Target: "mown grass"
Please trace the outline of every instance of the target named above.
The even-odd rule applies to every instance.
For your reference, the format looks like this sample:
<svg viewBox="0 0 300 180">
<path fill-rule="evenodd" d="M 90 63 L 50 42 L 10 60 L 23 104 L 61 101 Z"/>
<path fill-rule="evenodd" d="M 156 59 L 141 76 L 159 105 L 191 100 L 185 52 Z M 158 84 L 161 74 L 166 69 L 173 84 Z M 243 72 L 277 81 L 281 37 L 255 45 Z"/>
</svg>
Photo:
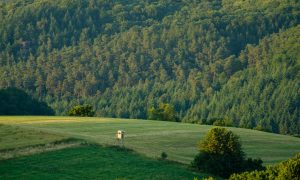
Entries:
<svg viewBox="0 0 300 180">
<path fill-rule="evenodd" d="M 59 141 L 66 138 L 66 136 L 53 134 L 45 132 L 38 130 L 32 130 L 26 129 L 16 126 L 6 125 L 0 124 L 0 151 L 6 149 L 13 149 L 21 147 L 50 143 L 54 141 Z"/>
<path fill-rule="evenodd" d="M 39 144 L 21 147 L 17 148 L 5 149 L 0 150 L 0 161 L 3 160 L 12 159 L 17 157 L 28 156 L 35 154 L 63 149 L 72 147 L 76 147 L 86 143 L 86 142 L 83 141 L 78 139 L 68 138 L 70 139 L 65 139 L 45 144 Z"/>
<path fill-rule="evenodd" d="M 168 162 L 155 160 L 141 156 L 133 152 L 121 150 L 117 148 L 102 147 L 94 145 L 86 145 L 84 146 L 76 147 L 50 152 L 8 160 L 0 161 L 0 179 L 82 179 L 133 179 L 181 179 L 194 179 L 194 177 L 198 177 L 200 179 L 208 176 L 204 174 L 195 173 L 183 167 Z"/>
<path fill-rule="evenodd" d="M 149 157 L 158 158 L 163 151 L 168 154 L 168 159 L 187 164 L 189 164 L 197 153 L 196 145 L 205 135 L 212 126 L 190 124 L 167 122 L 158 121 L 140 120 L 113 119 L 105 118 L 86 118 L 64 117 L 34 117 L 30 116 L 16 117 L 5 117 L 0 117 L 0 123 L 16 126 L 36 131 L 42 131 L 59 136 L 80 138 L 103 145 L 111 145 L 115 144 L 115 134 L 117 130 L 121 129 L 126 131 L 125 146 Z M 287 159 L 293 156 L 300 151 L 300 138 L 246 129 L 236 128 L 229 128 L 241 137 L 243 147 L 248 157 L 261 158 L 267 164 L 273 164 Z"/>
</svg>

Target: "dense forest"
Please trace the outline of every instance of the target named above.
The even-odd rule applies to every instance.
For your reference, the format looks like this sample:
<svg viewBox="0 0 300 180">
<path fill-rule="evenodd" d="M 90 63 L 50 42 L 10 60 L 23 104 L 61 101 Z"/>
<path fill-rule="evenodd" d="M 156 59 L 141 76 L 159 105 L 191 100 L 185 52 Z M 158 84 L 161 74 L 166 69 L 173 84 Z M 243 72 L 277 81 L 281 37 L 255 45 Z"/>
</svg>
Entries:
<svg viewBox="0 0 300 180">
<path fill-rule="evenodd" d="M 41 102 L 33 98 L 29 95 L 23 91 L 15 88 L 6 88 L 8 89 L 0 90 L 0 115 L 54 115 L 54 111 L 44 102 Z"/>
<path fill-rule="evenodd" d="M 172 107 L 171 112 L 176 112 L 176 120 L 204 124 L 215 124 L 251 128 L 278 133 L 300 135 L 300 24 L 300 2 L 296 0 L 132 0 L 16 0 L 5 1 L 1 0 L 0 5 L 0 88 L 16 87 L 24 90 L 32 96 L 48 103 L 55 111 L 56 115 L 65 115 L 76 104 L 89 104 L 94 107 L 97 116 L 150 119 L 149 111 L 162 106 Z"/>
</svg>

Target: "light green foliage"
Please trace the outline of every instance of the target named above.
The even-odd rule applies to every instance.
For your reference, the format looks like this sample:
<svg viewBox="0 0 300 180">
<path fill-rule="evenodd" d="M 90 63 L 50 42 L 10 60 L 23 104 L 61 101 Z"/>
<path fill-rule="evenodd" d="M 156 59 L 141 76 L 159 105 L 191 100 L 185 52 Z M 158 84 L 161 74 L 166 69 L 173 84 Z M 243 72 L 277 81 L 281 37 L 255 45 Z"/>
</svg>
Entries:
<svg viewBox="0 0 300 180">
<path fill-rule="evenodd" d="M 248 172 L 240 174 L 235 174 L 230 177 L 231 180 L 240 180 L 245 179 L 262 180 L 268 179 L 281 180 L 288 180 L 286 179 L 292 180 L 296 180 L 300 179 L 300 154 L 297 154 L 295 157 L 281 163 L 277 165 L 269 167 L 264 171 L 256 171 Z"/>
<path fill-rule="evenodd" d="M 241 145 L 239 141 L 239 137 L 231 131 L 228 130 L 224 128 L 214 128 L 210 130 L 209 131 L 205 137 L 204 140 L 199 143 L 199 151 L 200 151 L 212 154 L 225 155 L 239 156 L 242 159 L 244 155 L 242 151 Z"/>
<path fill-rule="evenodd" d="M 170 104 L 166 104 L 162 103 L 163 104 L 160 104 L 158 108 L 155 108 L 153 107 L 148 110 L 148 119 L 156 120 L 171 121 L 178 121 L 178 118 L 174 109 Z"/>
<path fill-rule="evenodd" d="M 125 138 L 125 146 L 149 157 L 155 158 L 159 157 L 162 151 L 168 153 L 168 159 L 188 164 L 192 161 L 198 151 L 195 143 L 203 139 L 212 126 L 179 123 L 163 121 L 137 120 L 98 118 L 93 117 L 89 118 L 73 117 L 34 117 L 30 116 L 18 117 L 1 117 L 0 119 L 0 123 L 14 125 L 31 129 L 37 131 L 47 132 L 51 134 L 63 135 L 69 137 L 80 138 L 101 144 L 111 145 L 115 144 L 115 134 L 117 130 L 121 129 L 126 131 Z M 300 147 L 300 139 L 294 137 L 275 134 L 251 130 L 235 128 L 227 128 L 239 136 L 243 146 L 243 150 L 248 157 L 257 158 L 261 157 L 265 164 L 274 164 L 289 158 L 299 151 Z M 9 136 L 1 136 L 1 138 L 10 137 L 13 141 L 13 133 Z M 2 141 L 1 145 L 5 146 L 10 141 Z"/>
<path fill-rule="evenodd" d="M 69 116 L 74 116 L 89 117 L 93 117 L 95 113 L 92 106 L 90 105 L 76 105 L 78 106 L 74 106 L 68 113 Z"/>
<path fill-rule="evenodd" d="M 263 169 L 262 165 L 262 161 L 254 160 L 250 159 L 246 160 L 244 152 L 242 150 L 241 144 L 239 141 L 239 137 L 231 131 L 224 128 L 212 128 L 207 134 L 204 139 L 199 145 L 199 154 L 195 156 L 194 160 L 193 160 L 191 165 L 203 172 L 207 172 L 218 175 L 222 177 L 228 178 L 231 174 L 249 170 L 259 169 L 259 170 Z"/>
<path fill-rule="evenodd" d="M 290 159 L 285 162 L 279 164 L 277 168 L 278 172 L 278 178 L 276 179 L 300 179 L 300 153 L 298 153 L 294 158 Z"/>
</svg>

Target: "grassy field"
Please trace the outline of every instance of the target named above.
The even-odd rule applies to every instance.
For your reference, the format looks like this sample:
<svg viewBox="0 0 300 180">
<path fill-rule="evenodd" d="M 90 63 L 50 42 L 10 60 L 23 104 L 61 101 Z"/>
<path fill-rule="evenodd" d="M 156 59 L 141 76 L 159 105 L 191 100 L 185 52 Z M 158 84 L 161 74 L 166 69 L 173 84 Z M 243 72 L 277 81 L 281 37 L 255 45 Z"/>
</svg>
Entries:
<svg viewBox="0 0 300 180">
<path fill-rule="evenodd" d="M 125 146 L 134 150 L 139 153 L 152 158 L 158 158 L 163 151 L 168 154 L 168 159 L 187 164 L 189 164 L 197 153 L 196 145 L 204 136 L 212 126 L 178 123 L 157 121 L 141 120 L 112 119 L 106 118 L 85 118 L 63 117 L 34 117 L 30 116 L 14 117 L 8 117 L 2 116 L 0 119 L 0 124 L 3 124 L 24 129 L 35 132 L 43 133 L 41 141 L 51 141 L 51 139 L 57 140 L 70 137 L 80 138 L 103 145 L 111 145 L 115 144 L 115 134 L 117 130 L 121 129 L 126 131 Z M 248 157 L 261 158 L 265 164 L 273 164 L 287 159 L 293 156 L 300 151 L 300 138 L 251 130 L 236 128 L 229 128 L 241 137 L 242 145 Z M 10 140 L 1 140 L 1 148 L 16 146 L 32 145 L 32 143 L 39 143 L 40 141 L 23 140 L 19 139 L 21 141 L 17 141 L 12 144 Z M 0 126 L 0 133 L 2 131 Z"/>
<path fill-rule="evenodd" d="M 0 151 L 6 149 L 12 149 L 29 146 L 43 144 L 52 143 L 50 142 L 59 141 L 65 139 L 66 137 L 62 135 L 58 135 L 40 131 L 38 130 L 31 130 L 18 127 L 17 126 L 3 125 L 0 124 Z"/>
<path fill-rule="evenodd" d="M 93 145 L 85 145 L 83 146 L 75 147 L 49 152 L 7 160 L 0 161 L 0 179 L 26 179 L 30 180 L 35 179 L 110 179 L 114 180 L 118 179 L 122 180 L 129 179 L 181 179 L 194 179 L 194 177 L 198 177 L 200 179 L 208 176 L 204 174 L 194 173 L 187 169 L 169 162 L 159 161 L 144 157 L 129 151 L 126 151 L 115 148 L 107 147 L 105 148 Z"/>
</svg>

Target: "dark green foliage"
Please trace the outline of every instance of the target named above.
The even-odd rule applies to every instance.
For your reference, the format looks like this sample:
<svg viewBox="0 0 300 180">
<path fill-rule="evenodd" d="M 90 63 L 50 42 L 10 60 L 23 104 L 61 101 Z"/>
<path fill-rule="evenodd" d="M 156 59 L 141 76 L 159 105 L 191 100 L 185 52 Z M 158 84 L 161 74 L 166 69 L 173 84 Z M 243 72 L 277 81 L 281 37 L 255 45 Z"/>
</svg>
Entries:
<svg viewBox="0 0 300 180">
<path fill-rule="evenodd" d="M 270 179 L 279 180 L 287 179 L 290 180 L 296 180 L 300 179 L 300 154 L 299 154 L 292 158 L 273 167 L 269 167 L 265 170 L 263 171 L 257 171 L 247 172 L 240 174 L 235 174 L 230 177 L 231 180 L 253 179 L 260 180 Z"/>
<path fill-rule="evenodd" d="M 166 152 L 162 152 L 161 155 L 160 159 L 164 160 L 167 159 L 168 156 Z"/>
<path fill-rule="evenodd" d="M 241 145 L 239 141 L 239 137 L 231 132 L 223 128 L 212 128 L 208 133 L 203 141 L 199 145 L 199 149 L 200 153 L 196 156 L 192 164 L 198 169 L 204 172 L 207 172 L 219 175 L 223 177 L 227 177 L 231 174 L 235 172 L 241 172 L 242 163 L 244 158 L 244 154 L 241 148 Z"/>
<path fill-rule="evenodd" d="M 148 110 L 148 119 L 158 120 L 167 121 L 178 121 L 178 118 L 174 109 L 170 104 L 160 104 L 158 108 L 155 108 L 153 107 Z"/>
<path fill-rule="evenodd" d="M 248 159 L 244 160 L 243 164 L 242 168 L 243 166 L 243 171 L 248 171 L 259 170 L 263 170 L 266 168 L 262 166 L 263 162 L 261 159 L 257 159 L 247 158 Z"/>
<path fill-rule="evenodd" d="M 93 117 L 95 113 L 92 106 L 90 105 L 76 105 L 78 106 L 74 106 L 68 113 L 69 116 L 74 116 L 89 117 Z"/>
<path fill-rule="evenodd" d="M 225 115 L 232 120 L 234 126 L 249 128 L 254 128 L 261 130 L 285 134 L 299 134 L 300 130 L 300 123 L 299 119 L 300 113 L 299 104 L 300 106 L 299 89 L 300 55 L 299 51 L 300 33 L 300 27 L 298 27 L 274 36 L 270 39 L 263 39 L 257 47 L 248 46 L 244 52 L 240 54 L 240 59 L 245 58 L 249 67 L 243 71 L 235 74 L 231 78 L 224 86 L 220 92 L 215 94 L 211 101 L 207 106 L 209 112 L 208 117 L 221 117 Z"/>
<path fill-rule="evenodd" d="M 203 172 L 207 172 L 218 175 L 225 178 L 230 176 L 231 174 L 248 170 L 263 169 L 261 160 L 255 160 L 249 159 L 245 160 L 245 156 L 242 150 L 241 145 L 239 141 L 239 137 L 232 132 L 223 128 L 212 128 L 208 133 L 203 141 L 199 145 L 199 149 L 200 153 L 197 155 L 191 165 Z"/>
<path fill-rule="evenodd" d="M 170 0 L 134 0 L 130 1 L 112 0 L 13 0 L 15 1 L 0 1 L 0 88 L 17 87 L 25 90 L 36 97 L 40 97 L 54 108 L 57 114 L 66 114 L 68 110 L 76 104 L 85 102 L 95 107 L 96 115 L 111 117 L 136 118 L 147 118 L 149 109 L 155 105 L 167 102 L 173 105 L 179 119 L 188 122 L 195 122 L 203 124 L 213 124 L 215 119 L 223 120 L 227 118 L 228 122 L 215 122 L 219 125 L 246 127 L 285 134 L 300 134 L 298 85 L 299 67 L 299 30 L 300 14 L 298 1 L 284 0 L 254 0 L 250 1 L 236 0 L 195 0 L 174 1 Z"/>
<path fill-rule="evenodd" d="M 5 89 L 0 89 L 0 115 L 54 115 L 54 111 L 44 102 L 39 101 L 35 99 L 23 91 L 15 88 L 9 88 Z"/>
</svg>

